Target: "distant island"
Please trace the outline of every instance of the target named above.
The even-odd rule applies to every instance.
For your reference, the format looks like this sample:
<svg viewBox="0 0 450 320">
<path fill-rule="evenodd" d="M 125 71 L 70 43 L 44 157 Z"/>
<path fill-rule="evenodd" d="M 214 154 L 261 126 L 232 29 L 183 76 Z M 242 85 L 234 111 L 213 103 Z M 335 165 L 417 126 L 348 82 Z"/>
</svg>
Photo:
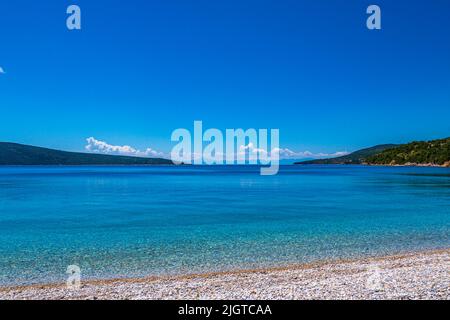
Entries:
<svg viewBox="0 0 450 320">
<path fill-rule="evenodd" d="M 111 155 L 96 154 L 72 152 L 63 151 L 8 142 L 0 142 L 0 165 L 173 165 L 171 160 L 160 158 L 148 158 L 127 156 Z"/>
<path fill-rule="evenodd" d="M 450 136 L 449 138 L 427 141 L 417 141 L 405 144 L 399 145 L 388 144 L 375 146 L 370 148 L 362 149 L 345 156 L 328 159 L 321 159 L 299 162 L 294 164 L 355 164 L 378 165 L 435 166 L 439 166 L 450 167 Z"/>
</svg>

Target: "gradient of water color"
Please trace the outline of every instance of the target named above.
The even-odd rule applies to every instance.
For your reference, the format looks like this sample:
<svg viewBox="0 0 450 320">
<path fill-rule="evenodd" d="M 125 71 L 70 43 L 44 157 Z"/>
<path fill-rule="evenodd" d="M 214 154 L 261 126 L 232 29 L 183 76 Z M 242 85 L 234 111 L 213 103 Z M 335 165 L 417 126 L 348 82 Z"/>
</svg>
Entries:
<svg viewBox="0 0 450 320">
<path fill-rule="evenodd" d="M 260 176 L 257 166 L 195 166 L 175 167 L 0 167 L 0 285 L 65 282 L 67 265 L 78 264 L 82 270 L 82 279 L 128 277 L 187 273 L 287 265 L 318 260 L 378 255 L 437 248 L 448 248 L 450 244 L 450 169 L 431 168 L 341 166 L 282 166 L 278 176 Z"/>
</svg>

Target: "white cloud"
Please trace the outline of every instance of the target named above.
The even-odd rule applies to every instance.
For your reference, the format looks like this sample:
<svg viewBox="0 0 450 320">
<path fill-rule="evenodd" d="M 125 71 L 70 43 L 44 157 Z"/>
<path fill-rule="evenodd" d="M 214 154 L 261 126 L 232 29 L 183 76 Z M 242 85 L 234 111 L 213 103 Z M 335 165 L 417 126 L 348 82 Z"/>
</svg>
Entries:
<svg viewBox="0 0 450 320">
<path fill-rule="evenodd" d="M 350 153 L 346 151 L 340 151 L 333 153 L 315 153 L 308 151 L 302 151 L 296 152 L 286 148 L 281 148 L 283 149 L 279 149 L 280 158 L 283 159 L 292 159 L 313 158 L 330 158 L 342 156 L 347 155 Z"/>
<path fill-rule="evenodd" d="M 6 73 L 2 67 L 0 67 L 0 74 L 5 74 Z"/>
<path fill-rule="evenodd" d="M 329 158 L 343 156 L 350 153 L 346 151 L 341 151 L 333 153 L 313 153 L 309 151 L 301 151 L 297 152 L 287 148 L 275 148 L 270 152 L 279 152 L 279 159 L 291 159 L 314 158 Z M 250 154 L 255 154 L 266 155 L 268 154 L 267 150 L 255 148 L 251 142 L 248 145 L 240 147 L 240 152 L 246 152 Z"/>
<path fill-rule="evenodd" d="M 159 152 L 151 148 L 147 148 L 145 151 L 141 151 L 132 147 L 127 145 L 119 146 L 111 145 L 106 142 L 98 140 L 92 137 L 86 139 L 87 143 L 88 143 L 85 147 L 86 150 L 93 153 L 101 153 L 106 154 L 121 155 L 143 157 L 164 157 L 164 152 Z"/>
<path fill-rule="evenodd" d="M 243 145 L 240 146 L 239 150 L 239 154 L 251 154 L 255 155 L 262 154 L 267 154 L 267 151 L 261 148 L 258 148 L 254 147 L 253 143 L 249 143 L 249 144 L 245 146 Z"/>
<path fill-rule="evenodd" d="M 272 149 L 270 155 L 267 150 L 260 148 L 255 147 L 253 143 L 249 143 L 248 145 L 241 145 L 237 153 L 232 155 L 231 159 L 232 158 L 236 159 L 240 156 L 244 156 L 250 160 L 256 160 L 262 157 L 270 157 L 272 153 L 279 152 L 279 159 L 299 159 L 312 158 L 316 159 L 323 158 L 332 158 L 347 155 L 351 152 L 344 151 L 340 151 L 332 153 L 315 153 L 308 151 L 299 151 L 297 152 L 287 148 L 276 148 Z M 224 154 L 220 153 L 218 154 L 224 158 L 228 155 L 226 153 Z M 192 155 L 193 159 L 196 156 Z"/>
<path fill-rule="evenodd" d="M 151 148 L 146 148 L 145 152 L 128 145 L 121 146 L 108 144 L 107 142 L 98 140 L 92 137 L 86 139 L 87 143 L 85 149 L 90 152 L 95 153 L 132 156 L 153 158 L 154 157 L 163 157 L 167 156 L 163 152 L 159 152 Z M 308 151 L 297 151 L 297 152 L 287 148 L 275 148 L 270 152 L 279 152 L 279 158 L 282 159 L 327 158 L 342 156 L 350 153 L 346 151 L 341 151 L 333 153 L 315 153 Z M 255 147 L 251 142 L 247 145 L 241 145 L 238 150 L 237 153 L 232 155 L 233 160 L 238 158 L 238 157 L 243 155 L 250 160 L 256 160 L 262 157 L 271 157 L 267 150 Z M 189 155 L 192 160 L 202 157 L 204 155 L 193 153 Z M 217 156 L 220 158 L 226 159 L 227 154 L 218 151 Z"/>
</svg>

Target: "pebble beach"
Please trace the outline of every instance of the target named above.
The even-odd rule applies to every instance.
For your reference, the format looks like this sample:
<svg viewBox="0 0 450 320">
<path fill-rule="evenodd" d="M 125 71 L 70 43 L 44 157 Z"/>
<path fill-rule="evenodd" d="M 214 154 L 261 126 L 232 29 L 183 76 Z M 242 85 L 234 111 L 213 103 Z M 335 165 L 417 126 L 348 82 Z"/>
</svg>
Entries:
<svg viewBox="0 0 450 320">
<path fill-rule="evenodd" d="M 181 299 L 316 299 L 441 299 L 446 300 L 450 299 L 450 249 L 440 250 L 347 261 L 333 261 L 271 269 L 251 270 L 170 277 L 153 277 L 138 279 L 125 279 L 82 282 L 80 289 L 69 289 L 63 284 L 37 285 L 25 287 L 0 288 L 0 299 L 77 300 L 116 299 L 168 299 L 172 300 Z"/>
</svg>

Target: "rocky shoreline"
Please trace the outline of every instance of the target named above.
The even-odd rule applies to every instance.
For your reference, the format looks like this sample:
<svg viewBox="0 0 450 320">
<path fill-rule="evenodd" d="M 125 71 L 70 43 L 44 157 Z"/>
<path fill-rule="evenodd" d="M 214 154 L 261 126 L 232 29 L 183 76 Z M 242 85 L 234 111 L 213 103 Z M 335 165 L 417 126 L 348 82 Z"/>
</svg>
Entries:
<svg viewBox="0 0 450 320">
<path fill-rule="evenodd" d="M 450 161 L 448 161 L 441 165 L 437 164 L 429 163 L 410 163 L 410 162 L 403 164 L 397 164 L 393 163 L 387 164 L 378 164 L 366 163 L 362 163 L 363 165 L 372 166 L 383 166 L 402 167 L 433 167 L 446 168 L 450 168 Z"/>
<path fill-rule="evenodd" d="M 85 282 L 79 290 L 69 289 L 64 285 L 49 285 L 9 288 L 0 288 L 0 299 L 48 299 L 52 300 L 71 299 L 241 299 L 446 299 L 450 299 L 450 249 L 347 261 L 326 262 L 282 268 L 241 271 L 172 277 L 153 277 L 141 279 L 128 279 Z"/>
</svg>

